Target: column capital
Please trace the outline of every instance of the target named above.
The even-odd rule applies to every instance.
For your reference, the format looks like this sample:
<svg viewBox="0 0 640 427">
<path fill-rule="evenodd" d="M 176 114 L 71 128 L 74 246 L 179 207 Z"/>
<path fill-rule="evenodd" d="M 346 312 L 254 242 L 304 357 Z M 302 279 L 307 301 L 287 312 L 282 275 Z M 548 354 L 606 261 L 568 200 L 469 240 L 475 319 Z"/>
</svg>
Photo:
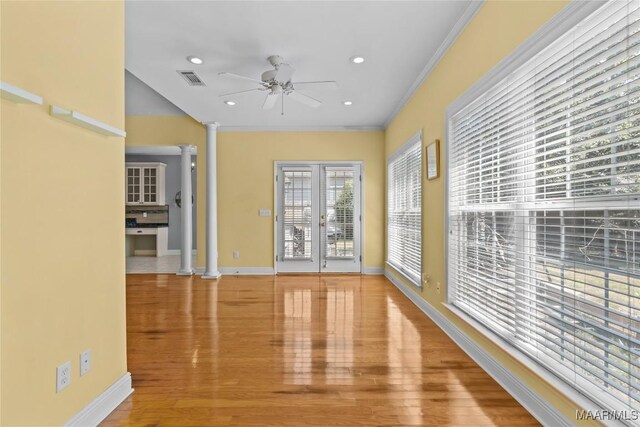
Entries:
<svg viewBox="0 0 640 427">
<path fill-rule="evenodd" d="M 220 127 L 220 123 L 218 122 L 212 121 L 214 122 L 202 122 L 202 124 L 206 126 L 208 128 L 212 127 L 213 128 L 217 130 L 218 127 Z"/>
<path fill-rule="evenodd" d="M 178 144 L 177 146 L 183 151 L 181 152 L 185 152 L 187 151 L 192 152 L 194 147 L 194 145 L 188 144 Z"/>
</svg>

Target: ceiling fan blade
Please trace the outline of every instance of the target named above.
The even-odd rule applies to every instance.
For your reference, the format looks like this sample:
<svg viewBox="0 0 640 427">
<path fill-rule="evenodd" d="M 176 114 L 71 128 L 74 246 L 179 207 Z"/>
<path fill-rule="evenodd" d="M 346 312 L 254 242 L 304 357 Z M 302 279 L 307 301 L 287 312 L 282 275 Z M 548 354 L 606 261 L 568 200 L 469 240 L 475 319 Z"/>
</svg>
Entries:
<svg viewBox="0 0 640 427">
<path fill-rule="evenodd" d="M 221 72 L 217 75 L 224 77 L 230 77 L 244 80 L 249 81 L 260 84 L 261 86 L 265 86 L 265 83 L 259 80 L 244 76 L 232 73 L 226 72 Z"/>
<path fill-rule="evenodd" d="M 264 109 L 272 109 L 275 105 L 277 101 L 279 94 L 269 93 L 266 98 L 262 107 Z"/>
<path fill-rule="evenodd" d="M 321 89 L 336 90 L 338 89 L 338 85 L 336 81 L 312 81 L 308 82 L 292 82 L 294 88 L 302 90 L 311 89 Z"/>
<path fill-rule="evenodd" d="M 316 99 L 304 94 L 294 91 L 288 94 L 291 98 L 299 102 L 311 107 L 315 108 L 321 105 L 323 103 L 322 102 Z"/>
<path fill-rule="evenodd" d="M 277 82 L 285 83 L 289 82 L 295 69 L 288 64 L 284 63 L 283 63 L 281 64 L 280 64 L 277 70 L 276 74 L 274 78 Z"/>
<path fill-rule="evenodd" d="M 256 91 L 264 91 L 267 89 L 259 88 L 255 88 L 257 89 L 252 89 L 240 91 L 232 92 L 219 95 L 219 97 L 224 97 L 238 94 Z"/>
</svg>

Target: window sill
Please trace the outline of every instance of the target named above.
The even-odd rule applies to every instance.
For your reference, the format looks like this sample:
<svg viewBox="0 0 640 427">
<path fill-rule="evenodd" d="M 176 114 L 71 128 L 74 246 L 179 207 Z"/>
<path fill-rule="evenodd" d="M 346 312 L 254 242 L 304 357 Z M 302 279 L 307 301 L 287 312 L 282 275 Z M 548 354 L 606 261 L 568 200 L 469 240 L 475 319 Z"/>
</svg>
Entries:
<svg viewBox="0 0 640 427">
<path fill-rule="evenodd" d="M 410 284 L 418 289 L 422 289 L 422 287 L 419 280 L 417 280 L 413 278 L 404 272 L 398 267 L 388 261 L 385 261 L 385 266 L 392 269 L 396 274 L 400 276 L 404 279 Z"/>
</svg>

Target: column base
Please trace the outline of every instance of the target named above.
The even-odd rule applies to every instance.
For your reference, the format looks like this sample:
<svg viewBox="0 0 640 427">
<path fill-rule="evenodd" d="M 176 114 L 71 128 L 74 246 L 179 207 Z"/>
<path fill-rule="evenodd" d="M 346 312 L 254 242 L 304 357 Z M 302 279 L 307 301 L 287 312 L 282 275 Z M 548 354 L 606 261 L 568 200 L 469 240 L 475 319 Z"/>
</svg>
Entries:
<svg viewBox="0 0 640 427">
<path fill-rule="evenodd" d="M 214 272 L 205 272 L 201 277 L 201 278 L 206 279 L 211 279 L 216 280 L 214 279 L 219 279 L 222 275 L 220 272 L 216 271 Z"/>
<path fill-rule="evenodd" d="M 179 270 L 176 274 L 176 275 L 183 276 L 192 276 L 193 274 L 193 270 Z"/>
</svg>

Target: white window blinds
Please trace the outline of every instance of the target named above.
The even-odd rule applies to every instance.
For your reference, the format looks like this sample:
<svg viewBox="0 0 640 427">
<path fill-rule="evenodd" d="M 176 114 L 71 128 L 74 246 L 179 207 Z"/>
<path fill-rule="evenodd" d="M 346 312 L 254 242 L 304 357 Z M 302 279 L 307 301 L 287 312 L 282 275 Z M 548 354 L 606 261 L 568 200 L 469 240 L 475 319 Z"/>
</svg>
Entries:
<svg viewBox="0 0 640 427">
<path fill-rule="evenodd" d="M 387 207 L 388 211 L 387 220 L 387 262 L 410 279 L 416 285 L 420 286 L 422 239 L 421 235 L 422 181 L 422 147 L 421 138 L 419 134 L 409 141 L 391 157 L 388 164 Z"/>
<path fill-rule="evenodd" d="M 448 125 L 450 138 L 448 204 L 448 246 L 449 302 L 473 317 L 535 361 L 606 407 L 640 410 L 640 5 L 639 1 L 614 1 L 605 5 L 471 103 L 451 115 Z"/>
</svg>

